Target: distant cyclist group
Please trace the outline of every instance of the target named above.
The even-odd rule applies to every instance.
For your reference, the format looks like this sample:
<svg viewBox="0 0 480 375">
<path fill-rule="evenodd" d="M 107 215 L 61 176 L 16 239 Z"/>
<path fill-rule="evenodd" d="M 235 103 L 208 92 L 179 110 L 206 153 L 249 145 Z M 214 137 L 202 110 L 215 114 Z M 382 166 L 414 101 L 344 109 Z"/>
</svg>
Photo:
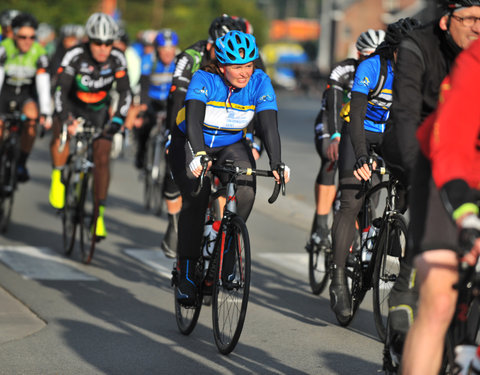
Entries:
<svg viewBox="0 0 480 375">
<path fill-rule="evenodd" d="M 384 370 L 388 373 L 418 374 L 459 373 L 446 371 L 442 359 L 445 337 L 456 304 L 459 258 L 473 265 L 480 253 L 480 222 L 479 215 L 480 183 L 479 145 L 480 139 L 476 84 L 479 73 L 480 0 L 440 0 L 436 21 L 423 26 L 414 18 L 399 19 L 382 30 L 369 29 L 361 33 L 356 41 L 357 56 L 335 64 L 329 74 L 314 127 L 314 142 L 322 163 L 315 181 L 315 213 L 306 251 L 327 257 L 330 306 L 339 322 L 350 321 L 359 302 L 352 291 L 360 287 L 355 262 L 366 266 L 366 240 L 376 241 L 358 232 L 373 233 L 378 194 L 372 194 L 372 205 L 364 205 L 365 192 L 380 182 L 375 170 L 385 166 L 398 182 L 395 188 L 395 209 L 399 216 L 409 210 L 408 242 L 387 241 L 397 228 L 380 237 L 399 249 L 385 251 L 385 259 L 396 256 L 400 268 L 386 278 L 392 282 L 384 356 Z M 212 20 L 207 36 L 180 52 L 178 34 L 172 29 L 144 30 L 131 45 L 125 28 L 105 13 L 93 13 L 84 25 L 70 24 L 62 26 L 57 42 L 40 40 L 41 28 L 33 14 L 8 9 L 0 14 L 2 37 L 0 44 L 0 150 L 4 147 L 11 113 L 20 113 L 20 138 L 14 164 L 16 182 L 27 182 L 30 178 L 27 162 L 37 135 L 37 126 L 52 133 L 50 147 L 52 166 L 49 200 L 52 207 L 62 212 L 68 198 L 65 172 L 72 153 L 71 141 L 84 123 L 95 125 L 91 154 L 95 214 L 90 224 L 97 240 L 107 237 L 105 214 L 109 184 L 112 142 L 116 134 L 132 131 L 136 139 L 135 167 L 143 174 L 151 172 L 149 141 L 154 133 L 161 134 L 162 152 L 161 194 L 167 208 L 168 226 L 160 246 L 167 258 L 175 258 L 175 299 L 182 308 L 196 308 L 204 286 L 198 284 L 198 266 L 203 263 L 201 249 L 205 239 L 204 227 L 215 182 L 225 186 L 232 181 L 228 174 L 214 171 L 231 162 L 243 170 L 254 170 L 261 151 L 265 149 L 275 182 L 282 185 L 290 180 L 290 169 L 283 163 L 277 117 L 278 111 L 275 90 L 264 68 L 251 24 L 244 18 L 223 15 Z M 254 205 L 257 181 L 252 173 L 235 175 L 235 213 L 246 222 Z M 222 265 L 232 255 L 226 251 L 219 254 Z M 1 197 L 14 193 L 2 186 Z M 5 185 L 5 177 L 0 173 L 0 183 Z M 375 251 L 381 244 L 368 245 Z M 336 199 L 334 216 L 330 212 Z"/>
</svg>

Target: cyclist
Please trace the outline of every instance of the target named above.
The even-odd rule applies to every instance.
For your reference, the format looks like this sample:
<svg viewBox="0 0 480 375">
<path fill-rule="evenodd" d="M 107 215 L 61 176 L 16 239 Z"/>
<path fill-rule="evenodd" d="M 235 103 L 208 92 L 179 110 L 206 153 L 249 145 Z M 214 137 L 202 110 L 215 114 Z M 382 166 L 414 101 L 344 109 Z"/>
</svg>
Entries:
<svg viewBox="0 0 480 375">
<path fill-rule="evenodd" d="M 13 32 L 13 38 L 7 38 L 0 43 L 0 113 L 5 113 L 9 111 L 10 102 L 14 101 L 26 118 L 21 134 L 20 151 L 17 168 L 17 178 L 19 182 L 26 182 L 29 178 L 29 174 L 25 164 L 33 147 L 36 135 L 36 127 L 38 122 L 47 129 L 51 126 L 51 118 L 52 108 L 50 92 L 50 80 L 48 72 L 48 58 L 45 50 L 35 39 L 35 35 L 38 25 L 37 21 L 31 14 L 21 13 L 12 20 L 11 25 Z M 0 138 L 3 138 L 3 122 L 0 121 Z"/>
<path fill-rule="evenodd" d="M 480 199 L 480 127 L 477 88 L 480 81 L 480 40 L 472 41 L 474 33 L 469 33 L 471 46 L 458 56 L 452 71 L 442 84 L 438 108 L 419 128 L 417 135 L 422 153 L 418 154 L 412 179 L 411 218 L 411 238 L 408 251 L 414 251 L 420 293 L 417 316 L 407 335 L 402 360 L 402 368 L 405 374 L 437 374 L 440 368 L 445 334 L 454 313 L 457 293 L 453 286 L 458 280 L 458 250 L 472 250 L 464 258 L 473 266 L 480 251 L 478 207 L 475 203 Z M 480 30 L 480 7 L 472 6 L 459 22 L 476 25 L 476 30 Z"/>
<path fill-rule="evenodd" d="M 51 204 L 54 208 L 61 209 L 64 205 L 64 194 L 65 188 L 61 180 L 61 172 L 67 160 L 69 151 L 68 144 L 61 154 L 58 149 L 62 124 L 70 124 L 68 132 L 74 132 L 77 123 L 76 118 L 82 117 L 103 129 L 101 135 L 94 141 L 93 149 L 95 192 L 95 202 L 99 207 L 99 215 L 96 227 L 96 234 L 98 238 L 104 238 L 107 234 L 104 222 L 104 208 L 107 195 L 109 180 L 109 165 L 112 136 L 120 129 L 127 114 L 131 101 L 131 96 L 124 53 L 112 46 L 117 34 L 117 26 L 111 17 L 103 13 L 94 13 L 88 19 L 85 27 L 86 33 L 89 39 L 87 43 L 74 47 L 66 52 L 60 68 L 61 72 L 59 76 L 54 98 L 56 115 L 52 140 L 50 147 L 53 165 L 52 177 L 49 198 Z M 114 82 L 119 96 L 117 109 L 110 120 L 108 111 L 110 102 L 109 92 Z"/>
<path fill-rule="evenodd" d="M 424 119 L 436 108 L 441 83 L 450 70 L 457 55 L 473 41 L 472 36 L 478 35 L 478 25 L 465 25 L 455 17 L 467 17 L 480 5 L 480 1 L 460 0 L 445 0 L 440 3 L 438 19 L 432 23 L 410 33 L 400 44 L 395 69 L 391 115 L 384 137 L 382 152 L 390 170 L 393 170 L 407 187 L 410 183 L 410 176 L 414 166 L 418 148 L 415 131 Z M 407 246 L 407 252 L 401 260 L 400 274 L 390 294 L 389 301 L 389 316 L 390 342 L 386 344 L 389 349 L 386 353 L 393 354 L 391 359 L 396 363 L 400 357 L 406 333 L 414 318 L 418 294 L 418 286 L 415 282 L 415 271 L 413 267 L 413 255 Z M 410 209 L 415 211 L 416 207 Z"/>
<path fill-rule="evenodd" d="M 253 156 L 243 137 L 243 132 L 254 115 L 254 112 L 258 114 L 258 126 L 261 127 L 271 168 L 278 183 L 279 177 L 277 170 L 281 162 L 281 150 L 277 124 L 277 108 L 275 94 L 269 78 L 261 69 L 254 69 L 253 61 L 259 56 L 254 36 L 238 31 L 231 31 L 215 41 L 216 63 L 196 72 L 188 88 L 185 105 L 177 117 L 178 127 L 173 130 L 169 155 L 171 166 L 175 179 L 182 193 L 183 205 L 180 214 L 178 233 L 178 263 L 180 275 L 177 300 L 184 305 L 191 305 L 195 300 L 196 286 L 193 281 L 194 266 L 200 254 L 200 246 L 206 209 L 211 185 L 207 182 L 198 196 L 194 198 L 191 194 L 198 184 L 196 180 L 202 170 L 201 160 L 203 155 L 216 156 L 218 164 L 228 159 L 243 167 L 255 167 Z M 255 179 L 251 176 L 239 177 L 238 196 L 238 213 L 246 220 L 252 208 L 255 195 Z M 285 182 L 289 181 L 289 170 L 285 167 Z"/>
<path fill-rule="evenodd" d="M 15 9 L 6 9 L 0 13 L 1 38 L 0 39 L 1 40 L 8 38 L 12 38 L 13 36 L 13 31 L 11 26 L 11 22 L 16 16 L 20 14 L 20 11 L 19 11 Z"/>
<path fill-rule="evenodd" d="M 229 31 L 234 30 L 241 30 L 241 25 L 232 18 L 226 15 L 223 15 L 214 19 L 209 28 L 209 39 L 198 41 L 179 54 L 177 58 L 177 62 L 173 76 L 172 84 L 168 99 L 166 124 L 170 134 L 176 126 L 176 117 L 178 112 L 183 106 L 188 87 L 194 73 L 198 70 L 212 63 L 215 59 L 215 53 L 214 44 L 216 39 L 224 35 Z M 168 226 L 161 244 L 161 247 L 167 257 L 171 258 L 175 258 L 177 254 L 178 222 L 179 213 L 182 206 L 182 200 L 180 190 L 176 185 L 170 173 L 167 172 L 164 189 L 164 195 L 168 210 Z"/>
<path fill-rule="evenodd" d="M 147 108 L 145 119 L 142 126 L 138 128 L 137 135 L 137 149 L 135 161 L 135 166 L 139 169 L 144 168 L 145 162 L 145 155 L 148 137 L 153 127 L 155 126 L 157 113 L 166 109 L 167 100 L 172 82 L 172 78 L 175 67 L 176 48 L 178 45 L 179 40 L 176 32 L 170 29 L 163 29 L 158 32 L 154 42 L 156 49 L 156 53 L 152 54 L 144 55 L 142 59 L 142 71 L 140 81 L 140 92 L 141 104 Z"/>
<path fill-rule="evenodd" d="M 343 105 L 350 100 L 350 94 L 356 69 L 359 63 L 376 50 L 379 45 L 384 41 L 385 34 L 383 30 L 368 29 L 359 36 L 356 42 L 357 58 L 348 58 L 335 65 L 330 73 L 322 99 L 320 111 L 315 119 L 315 146 L 321 160 L 321 166 L 315 182 L 315 189 L 316 211 L 311 232 L 311 237 L 306 247 L 307 251 L 311 251 L 314 243 L 323 247 L 330 248 L 328 217 L 336 194 L 335 175 L 337 169 L 338 151 L 340 140 L 340 134 L 343 121 L 340 115 Z"/>
<path fill-rule="evenodd" d="M 348 125 L 343 127 L 339 148 L 339 181 L 341 193 L 339 210 L 334 217 L 332 229 L 332 242 L 334 254 L 334 268 L 330 290 L 330 300 L 332 309 L 336 315 L 344 319 L 349 317 L 351 313 L 350 300 L 345 271 L 345 267 L 349 249 L 354 240 L 355 222 L 362 205 L 363 198 L 356 198 L 359 189 L 361 179 L 367 180 L 372 176 L 368 159 L 370 149 L 380 146 L 387 121 L 389 116 L 389 108 L 392 102 L 391 87 L 392 89 L 394 58 L 401 38 L 418 24 L 416 20 L 407 18 L 392 24 L 388 25 L 384 43 L 380 45 L 374 55 L 360 63 L 356 71 L 354 82 L 351 92 L 350 111 L 349 115 L 350 121 Z"/>
</svg>

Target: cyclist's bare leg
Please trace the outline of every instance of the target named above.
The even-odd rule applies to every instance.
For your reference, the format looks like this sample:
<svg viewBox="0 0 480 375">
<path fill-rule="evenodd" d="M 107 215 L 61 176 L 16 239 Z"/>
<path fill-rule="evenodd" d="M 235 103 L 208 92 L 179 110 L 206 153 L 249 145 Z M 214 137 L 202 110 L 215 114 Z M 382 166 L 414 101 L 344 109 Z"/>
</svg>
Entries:
<svg viewBox="0 0 480 375">
<path fill-rule="evenodd" d="M 334 200 L 336 195 L 336 185 L 323 185 L 315 184 L 315 192 L 317 205 L 316 210 L 317 215 L 329 215 Z"/>
<path fill-rule="evenodd" d="M 69 141 L 68 139 L 62 152 L 59 151 L 60 141 L 60 136 L 62 125 L 61 127 L 60 121 L 56 118 L 54 118 L 52 128 L 52 136 L 50 144 L 50 151 L 52 162 L 54 168 L 58 168 L 63 167 L 66 163 L 68 158 L 69 152 Z"/>
<path fill-rule="evenodd" d="M 109 162 L 110 164 L 110 153 L 112 144 L 111 140 L 100 138 L 95 141 L 93 145 L 93 158 L 95 166 L 94 171 L 94 186 L 95 202 L 97 205 L 100 204 L 106 200 L 109 185 L 110 177 Z"/>
<path fill-rule="evenodd" d="M 417 276 L 420 283 L 420 295 L 417 316 L 407 335 L 402 356 L 402 374 L 407 375 L 418 375 L 438 374 L 441 364 L 445 335 L 454 313 L 457 294 L 456 290 L 452 287 L 458 280 L 458 265 L 457 256 L 452 250 L 435 250 L 424 252 L 415 259 L 415 265 L 417 269 Z"/>
<path fill-rule="evenodd" d="M 182 205 L 182 199 L 180 195 L 179 197 L 178 197 L 174 199 L 167 199 L 165 200 L 167 208 L 168 213 L 171 214 L 176 214 L 180 212 Z"/>
<path fill-rule="evenodd" d="M 21 152 L 29 154 L 32 150 L 36 135 L 36 126 L 38 121 L 39 113 L 37 104 L 32 100 L 25 103 L 22 109 L 23 114 L 27 117 L 22 133 L 21 138 Z"/>
</svg>

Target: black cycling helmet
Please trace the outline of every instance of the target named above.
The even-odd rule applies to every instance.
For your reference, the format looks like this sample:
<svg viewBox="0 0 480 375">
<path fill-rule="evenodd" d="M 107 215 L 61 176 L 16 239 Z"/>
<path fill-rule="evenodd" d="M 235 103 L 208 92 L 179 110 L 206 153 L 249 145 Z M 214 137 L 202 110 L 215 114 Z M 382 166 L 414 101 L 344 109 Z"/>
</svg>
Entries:
<svg viewBox="0 0 480 375">
<path fill-rule="evenodd" d="M 36 30 L 38 27 L 38 22 L 34 16 L 28 13 L 21 13 L 15 17 L 11 22 L 11 26 L 15 34 L 18 30 L 19 28 L 24 27 L 31 27 Z"/>
<path fill-rule="evenodd" d="M 390 47 L 394 48 L 398 47 L 402 39 L 411 31 L 420 27 L 421 25 L 419 21 L 414 18 L 403 18 L 394 23 L 388 25 L 385 37 L 385 41 Z"/>
<path fill-rule="evenodd" d="M 480 6 L 480 0 L 441 0 L 440 5 L 445 12 L 452 12 L 457 9 L 465 7 L 478 6 Z"/>
<path fill-rule="evenodd" d="M 231 17 L 226 14 L 223 15 L 214 19 L 211 24 L 209 30 L 209 34 L 210 38 L 209 41 L 213 43 L 216 39 L 223 36 L 230 31 L 235 30 L 242 31 L 242 25 L 237 21 Z"/>
<path fill-rule="evenodd" d="M 6 27 L 11 26 L 11 23 L 13 19 L 14 18 L 21 13 L 19 10 L 13 9 L 9 9 L 2 11 L 0 14 L 0 25 Z"/>
</svg>

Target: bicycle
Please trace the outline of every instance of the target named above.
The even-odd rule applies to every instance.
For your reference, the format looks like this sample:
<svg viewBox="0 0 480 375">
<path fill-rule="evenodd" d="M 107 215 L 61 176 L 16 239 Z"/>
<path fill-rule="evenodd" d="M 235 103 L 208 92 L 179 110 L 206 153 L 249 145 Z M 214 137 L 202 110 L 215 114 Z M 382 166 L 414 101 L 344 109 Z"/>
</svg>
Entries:
<svg viewBox="0 0 480 375">
<path fill-rule="evenodd" d="M 70 256 L 74 250 L 77 230 L 79 228 L 79 236 L 80 248 L 83 262 L 87 264 L 91 262 L 97 241 L 96 234 L 96 224 L 99 212 L 99 208 L 94 202 L 93 194 L 89 195 L 92 191 L 91 185 L 93 180 L 93 171 L 94 167 L 93 158 L 93 142 L 98 133 L 98 129 L 90 122 L 82 118 L 78 118 L 79 123 L 75 134 L 70 141 L 70 153 L 68 157 L 67 162 L 62 174 L 62 179 L 65 186 L 65 203 L 64 207 L 61 211 L 63 232 L 63 247 L 66 255 Z M 64 124 L 61 136 L 61 140 L 59 150 L 61 152 L 65 146 L 67 138 L 67 124 Z"/>
<path fill-rule="evenodd" d="M 221 188 L 211 193 L 206 225 L 211 225 L 212 220 L 221 220 L 218 233 L 215 240 L 212 253 L 203 252 L 196 266 L 195 275 L 196 285 L 199 285 L 196 303 L 191 307 L 182 306 L 175 298 L 175 312 L 176 322 L 180 332 L 185 335 L 189 335 L 195 328 L 203 302 L 209 305 L 211 297 L 213 332 L 216 345 L 220 353 L 227 355 L 234 349 L 240 337 L 245 320 L 248 302 L 251 273 L 251 265 L 250 242 L 247 228 L 244 219 L 236 214 L 236 178 L 241 175 L 253 175 L 265 177 L 273 177 L 272 171 L 236 167 L 232 161 L 227 161 L 224 165 L 212 166 L 211 171 L 215 173 L 225 173 L 229 175 L 229 180 L 225 188 Z M 215 203 L 220 195 L 225 195 L 227 199 L 222 218 L 218 217 L 218 211 L 215 207 Z M 285 195 L 285 187 L 282 172 L 282 184 L 275 184 L 273 194 L 268 201 L 272 204 L 277 198 L 281 188 Z M 175 289 L 175 297 L 177 293 L 178 272 L 175 264 L 172 273 L 172 285 Z M 193 194 L 198 194 L 203 184 L 207 163 L 202 163 L 204 167 L 200 180 L 198 190 Z M 208 246 L 208 238 L 204 238 L 201 247 Z"/>
<path fill-rule="evenodd" d="M 352 251 L 346 266 L 346 272 L 351 298 L 351 315 L 345 319 L 337 317 L 337 319 L 342 326 L 347 326 L 351 321 L 368 291 L 373 288 L 373 308 L 376 331 L 381 341 L 385 339 L 388 310 L 388 296 L 399 274 L 400 266 L 400 260 L 405 254 L 407 231 L 406 222 L 398 206 L 399 194 L 401 187 L 400 181 L 383 167 L 371 171 L 378 175 L 388 175 L 390 179 L 381 182 L 367 189 L 365 183 L 357 195 L 359 199 L 363 194 L 365 197 L 358 221 L 362 232 L 372 225 L 378 230 L 375 237 L 369 237 L 361 243 L 360 251 Z M 387 194 L 383 213 L 381 217 L 371 220 L 370 198 L 380 190 L 385 189 Z M 371 240 L 371 252 L 366 248 Z"/>
<path fill-rule="evenodd" d="M 20 136 L 23 124 L 26 118 L 17 107 L 17 103 L 13 100 L 9 105 L 9 113 L 2 115 L 4 133 L 2 145 L 0 151 L 0 181 L 1 185 L 0 198 L 0 230 L 3 234 L 7 231 L 11 216 L 14 200 L 14 194 L 17 188 L 17 175 L 16 177 L 17 162 L 20 151 Z"/>
<path fill-rule="evenodd" d="M 164 129 L 164 122 L 166 118 L 166 111 L 161 111 L 157 113 L 156 126 L 153 128 L 147 143 L 146 162 L 144 172 L 144 205 L 147 210 L 152 210 L 156 216 L 160 216 L 163 208 L 163 188 L 166 171 L 166 160 L 165 149 L 167 138 Z"/>
</svg>

